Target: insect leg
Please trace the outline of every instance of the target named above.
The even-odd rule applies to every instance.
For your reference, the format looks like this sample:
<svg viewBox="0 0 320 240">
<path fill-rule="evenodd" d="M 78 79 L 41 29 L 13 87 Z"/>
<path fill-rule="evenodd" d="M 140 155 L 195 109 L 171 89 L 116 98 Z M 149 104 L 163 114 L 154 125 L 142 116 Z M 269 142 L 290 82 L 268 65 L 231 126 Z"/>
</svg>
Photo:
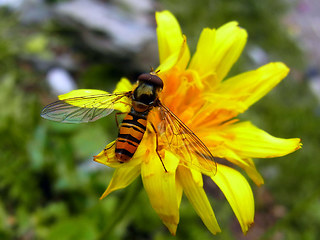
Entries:
<svg viewBox="0 0 320 240">
<path fill-rule="evenodd" d="M 119 124 L 120 125 L 118 121 L 118 115 L 126 114 L 128 113 L 118 112 L 115 114 L 116 123 L 118 128 L 119 128 Z"/>
<path fill-rule="evenodd" d="M 158 137 L 158 134 L 154 125 L 153 124 L 152 122 L 151 125 L 155 133 L 156 137 L 156 152 L 160 160 L 165 171 L 166 172 L 168 172 L 161 157 L 159 153 Z"/>
</svg>

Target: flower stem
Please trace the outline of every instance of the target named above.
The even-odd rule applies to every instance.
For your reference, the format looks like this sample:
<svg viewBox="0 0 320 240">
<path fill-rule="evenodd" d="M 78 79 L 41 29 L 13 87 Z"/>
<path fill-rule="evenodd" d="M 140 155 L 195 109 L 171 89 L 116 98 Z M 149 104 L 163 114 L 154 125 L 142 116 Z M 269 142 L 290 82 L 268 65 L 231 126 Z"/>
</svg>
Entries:
<svg viewBox="0 0 320 240">
<path fill-rule="evenodd" d="M 127 189 L 126 193 L 123 199 L 123 201 L 119 201 L 116 207 L 114 208 L 115 210 L 111 220 L 106 225 L 98 239 L 109 239 L 110 234 L 113 230 L 116 225 L 121 221 L 121 219 L 125 217 L 128 212 L 128 211 L 133 204 L 134 201 L 142 188 L 142 181 L 139 179 L 138 181 L 134 181 L 131 185 L 131 187 Z"/>
</svg>

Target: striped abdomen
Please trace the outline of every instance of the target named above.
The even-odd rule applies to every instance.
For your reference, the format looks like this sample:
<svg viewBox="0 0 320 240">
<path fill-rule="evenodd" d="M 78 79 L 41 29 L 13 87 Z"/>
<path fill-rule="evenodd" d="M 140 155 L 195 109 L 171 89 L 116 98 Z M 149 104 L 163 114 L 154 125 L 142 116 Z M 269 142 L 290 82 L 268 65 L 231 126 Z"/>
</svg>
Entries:
<svg viewBox="0 0 320 240">
<path fill-rule="evenodd" d="M 123 120 L 121 125 L 116 143 L 115 155 L 117 159 L 121 162 L 126 162 L 130 160 L 133 156 L 141 141 L 145 132 L 147 123 L 147 117 L 134 111 L 130 111 Z"/>
</svg>

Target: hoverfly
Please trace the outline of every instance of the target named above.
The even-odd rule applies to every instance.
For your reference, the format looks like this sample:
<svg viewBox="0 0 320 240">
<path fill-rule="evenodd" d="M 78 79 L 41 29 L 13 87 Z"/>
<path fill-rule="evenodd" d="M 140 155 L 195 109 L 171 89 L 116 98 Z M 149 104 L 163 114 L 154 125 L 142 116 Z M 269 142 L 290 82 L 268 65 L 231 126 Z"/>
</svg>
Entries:
<svg viewBox="0 0 320 240">
<path fill-rule="evenodd" d="M 128 162 L 134 155 L 142 139 L 147 128 L 148 116 L 151 110 L 155 109 L 160 121 L 156 128 L 152 122 L 150 123 L 156 135 L 157 143 L 157 147 L 156 151 L 161 161 L 165 171 L 167 171 L 159 153 L 158 144 L 158 136 L 163 140 L 163 144 L 167 149 L 176 153 L 183 157 L 184 166 L 196 168 L 202 172 L 216 173 L 216 163 L 213 156 L 209 150 L 201 140 L 171 111 L 162 103 L 158 97 L 163 88 L 163 81 L 155 72 L 151 71 L 150 73 L 143 73 L 137 78 L 138 85 L 133 91 L 118 93 L 108 93 L 103 91 L 99 94 L 84 96 L 77 96 L 65 99 L 59 100 L 48 105 L 42 110 L 41 115 L 44 118 L 55 121 L 67 123 L 75 123 L 92 122 L 108 115 L 116 108 L 117 103 L 124 103 L 123 99 L 129 100 L 131 109 L 124 118 L 119 129 L 118 137 L 115 143 L 115 157 L 121 163 Z"/>
</svg>

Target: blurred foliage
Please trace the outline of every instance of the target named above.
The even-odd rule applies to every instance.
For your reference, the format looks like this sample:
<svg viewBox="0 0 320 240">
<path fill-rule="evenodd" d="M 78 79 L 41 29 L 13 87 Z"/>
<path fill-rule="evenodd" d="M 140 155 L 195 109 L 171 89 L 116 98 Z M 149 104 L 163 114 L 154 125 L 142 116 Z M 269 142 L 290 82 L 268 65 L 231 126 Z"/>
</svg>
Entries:
<svg viewBox="0 0 320 240">
<path fill-rule="evenodd" d="M 119 64 L 118 60 L 114 63 L 101 54 L 81 45 L 77 34 L 55 22 L 46 21 L 41 24 L 23 24 L 19 19 L 19 15 L 0 7 L 0 165 L 0 239 L 157 239 L 244 239 L 230 207 L 222 195 L 212 183 L 207 183 L 207 189 L 223 233 L 212 237 L 184 197 L 181 207 L 181 218 L 176 237 L 170 235 L 151 207 L 139 179 L 126 189 L 113 193 L 101 202 L 98 198 L 103 192 L 112 176 L 112 170 L 92 161 L 92 157 L 116 137 L 116 126 L 113 116 L 93 123 L 78 125 L 59 124 L 40 119 L 41 107 L 55 99 L 45 81 L 45 73 L 58 53 L 68 51 L 77 61 L 78 66 L 68 70 L 76 77 L 79 88 L 97 88 L 110 90 L 122 75 L 120 69 L 125 63 Z M 305 79 L 291 73 L 280 85 L 242 116 L 273 135 L 286 138 L 301 137 L 304 145 L 302 150 L 280 159 L 257 160 L 257 165 L 267 183 L 259 189 L 253 185 L 256 201 L 256 220 L 246 239 L 293 239 L 316 239 L 320 232 L 319 195 L 318 158 L 320 154 L 318 125 L 320 116 L 315 111 L 320 104 L 311 95 Z M 179 20 L 193 52 L 202 27 L 217 27 L 230 20 L 237 20 L 249 33 L 249 45 L 258 45 L 265 50 L 272 61 L 284 60 L 297 74 L 307 64 L 295 43 L 280 22 L 283 15 L 290 7 L 287 2 L 274 0 L 256 1 L 240 1 L 204 0 L 198 5 L 192 0 L 160 0 L 159 7 L 173 11 Z M 247 49 L 232 71 L 236 73 L 257 67 L 248 56 Z M 125 76 L 137 74 L 124 69 Z"/>
</svg>

